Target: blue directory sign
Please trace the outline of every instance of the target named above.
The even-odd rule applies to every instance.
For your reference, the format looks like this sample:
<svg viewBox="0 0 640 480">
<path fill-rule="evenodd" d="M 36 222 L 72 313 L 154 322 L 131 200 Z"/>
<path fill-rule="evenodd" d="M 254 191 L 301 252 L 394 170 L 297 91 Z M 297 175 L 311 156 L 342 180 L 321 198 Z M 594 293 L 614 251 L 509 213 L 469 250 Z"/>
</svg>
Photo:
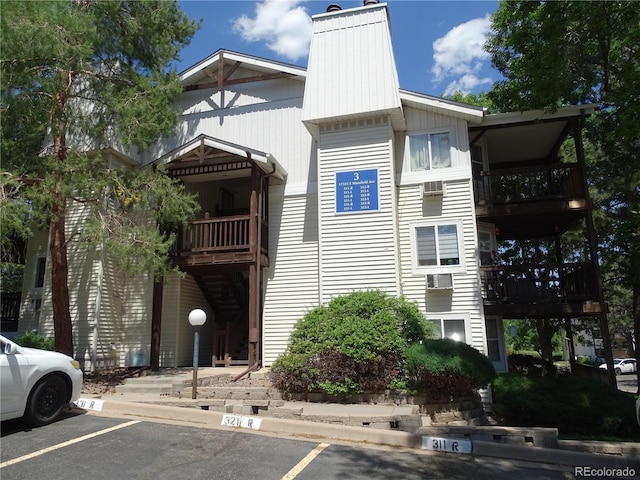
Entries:
<svg viewBox="0 0 640 480">
<path fill-rule="evenodd" d="M 336 172 L 335 176 L 336 208 L 336 213 L 353 213 L 369 211 L 379 211 L 378 192 L 378 169 L 368 169 L 366 170 L 359 170 Z"/>
</svg>

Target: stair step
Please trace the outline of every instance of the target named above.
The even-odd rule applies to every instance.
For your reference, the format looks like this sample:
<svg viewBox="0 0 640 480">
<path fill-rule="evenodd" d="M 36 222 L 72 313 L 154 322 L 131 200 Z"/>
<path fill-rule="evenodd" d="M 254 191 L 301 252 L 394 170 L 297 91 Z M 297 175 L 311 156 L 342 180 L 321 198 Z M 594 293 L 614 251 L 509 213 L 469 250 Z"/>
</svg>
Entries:
<svg viewBox="0 0 640 480">
<path fill-rule="evenodd" d="M 173 392 L 173 386 L 170 384 L 142 384 L 138 385 L 134 384 L 123 384 L 115 387 L 116 393 L 133 393 L 146 394 L 157 395 L 164 394 L 171 395 Z"/>
<path fill-rule="evenodd" d="M 125 385 L 145 385 L 162 384 L 166 384 L 170 385 L 174 383 L 179 383 L 181 384 L 185 381 L 181 379 L 177 379 L 174 381 L 169 380 L 165 377 L 158 377 L 151 375 L 147 376 L 129 378 L 125 380 Z"/>
</svg>

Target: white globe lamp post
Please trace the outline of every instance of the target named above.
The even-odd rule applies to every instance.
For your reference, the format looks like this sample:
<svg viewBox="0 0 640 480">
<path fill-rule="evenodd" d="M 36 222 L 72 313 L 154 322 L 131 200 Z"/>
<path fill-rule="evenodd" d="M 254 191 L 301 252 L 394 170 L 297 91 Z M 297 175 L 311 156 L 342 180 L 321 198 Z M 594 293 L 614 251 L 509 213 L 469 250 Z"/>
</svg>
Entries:
<svg viewBox="0 0 640 480">
<path fill-rule="evenodd" d="M 189 314 L 188 318 L 189 322 L 194 328 L 194 342 L 193 365 L 192 399 L 196 399 L 197 395 L 197 376 L 199 352 L 199 335 L 200 327 L 205 324 L 207 317 L 206 313 L 200 309 L 194 309 Z"/>
</svg>

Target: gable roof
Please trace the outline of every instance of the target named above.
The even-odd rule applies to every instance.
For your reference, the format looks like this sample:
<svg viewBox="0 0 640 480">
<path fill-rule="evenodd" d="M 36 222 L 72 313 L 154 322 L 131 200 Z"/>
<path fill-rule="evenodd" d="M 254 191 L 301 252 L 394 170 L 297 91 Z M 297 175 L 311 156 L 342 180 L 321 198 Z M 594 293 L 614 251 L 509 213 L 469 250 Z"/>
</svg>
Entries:
<svg viewBox="0 0 640 480">
<path fill-rule="evenodd" d="M 306 82 L 307 72 L 306 68 L 223 49 L 222 48 L 179 74 L 179 80 L 185 90 L 216 87 L 219 80 L 219 75 L 223 74 L 223 85 L 287 77 L 299 81 Z M 482 121 L 484 114 L 483 108 L 446 99 L 441 97 L 400 89 L 399 94 L 402 104 L 416 108 L 430 111 L 463 119 L 472 124 L 478 124 Z M 229 79 L 232 73 L 241 66 L 256 71 L 257 76 Z"/>
<path fill-rule="evenodd" d="M 234 156 L 247 159 L 254 162 L 266 173 L 272 174 L 281 181 L 288 175 L 286 171 L 271 154 L 267 153 L 219 139 L 203 134 L 201 134 L 164 155 L 153 163 L 167 164 L 184 156 L 189 153 L 205 147 Z"/>
<path fill-rule="evenodd" d="M 272 78 L 286 76 L 302 81 L 306 79 L 307 72 L 305 68 L 227 50 L 221 49 L 211 55 L 185 70 L 179 74 L 179 79 L 183 87 L 187 89 L 190 86 L 196 85 L 206 79 L 213 80 L 212 84 L 218 81 L 218 75 L 224 71 L 224 67 L 227 66 L 227 73 L 233 73 L 238 67 L 243 66 L 259 73 L 256 80 L 263 79 L 267 79 L 266 76 L 271 76 Z M 229 84 L 228 77 L 224 83 Z"/>
</svg>

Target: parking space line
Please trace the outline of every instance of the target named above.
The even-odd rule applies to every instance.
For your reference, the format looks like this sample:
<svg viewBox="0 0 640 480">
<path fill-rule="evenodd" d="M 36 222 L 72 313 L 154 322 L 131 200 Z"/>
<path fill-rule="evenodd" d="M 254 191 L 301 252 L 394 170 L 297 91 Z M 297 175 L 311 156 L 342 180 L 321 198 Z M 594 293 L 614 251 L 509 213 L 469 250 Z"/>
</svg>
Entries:
<svg viewBox="0 0 640 480">
<path fill-rule="evenodd" d="M 323 450 L 330 445 L 326 443 L 322 443 L 318 445 L 287 473 L 281 480 L 292 480 L 308 466 Z"/>
<path fill-rule="evenodd" d="M 123 428 L 139 423 L 141 421 L 131 421 L 126 423 L 118 425 L 71 440 L 47 448 L 10 460 L 0 463 L 0 469 L 6 466 L 12 465 L 38 456 L 67 446 L 87 440 L 94 437 L 98 436 Z"/>
</svg>

